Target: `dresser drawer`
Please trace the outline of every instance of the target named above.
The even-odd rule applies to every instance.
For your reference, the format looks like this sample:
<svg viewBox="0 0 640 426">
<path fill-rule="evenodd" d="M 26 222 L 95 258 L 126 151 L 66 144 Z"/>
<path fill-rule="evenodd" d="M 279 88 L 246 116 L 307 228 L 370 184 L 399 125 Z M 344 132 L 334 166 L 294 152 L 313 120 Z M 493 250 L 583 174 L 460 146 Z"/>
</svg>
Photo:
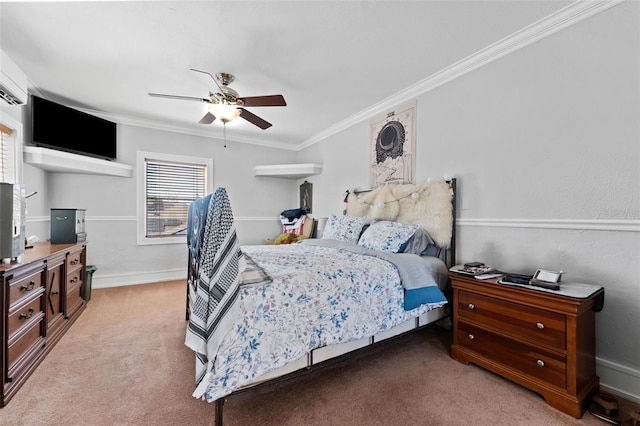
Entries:
<svg viewBox="0 0 640 426">
<path fill-rule="evenodd" d="M 7 364 L 8 380 L 11 381 L 14 375 L 25 366 L 29 364 L 29 360 L 41 352 L 45 345 L 45 340 L 43 335 L 44 323 L 44 317 L 41 315 L 40 320 L 30 325 L 28 329 L 23 332 L 13 341 L 9 340 L 7 354 Z"/>
<path fill-rule="evenodd" d="M 69 292 L 71 289 L 81 285 L 82 283 L 82 279 L 81 270 L 75 270 L 68 274 L 66 278 L 66 287 Z"/>
<path fill-rule="evenodd" d="M 81 296 L 82 285 L 76 285 L 72 287 L 68 287 L 66 317 L 68 318 L 72 316 L 83 304 L 84 300 Z"/>
<path fill-rule="evenodd" d="M 20 302 L 24 298 L 30 297 L 35 293 L 43 290 L 44 283 L 43 280 L 43 270 L 38 270 L 38 271 L 25 277 L 21 277 L 15 280 L 9 280 L 9 306 L 12 306 Z"/>
<path fill-rule="evenodd" d="M 522 343 L 501 335 L 493 333 L 460 320 L 458 326 L 458 340 L 459 345 L 466 347 L 483 356 L 518 370 L 523 373 L 563 389 L 566 387 L 566 360 L 564 355 L 545 350 L 539 347 Z"/>
<path fill-rule="evenodd" d="M 41 297 L 38 297 L 23 305 L 11 312 L 8 317 L 8 335 L 9 339 L 12 339 L 18 331 L 23 328 L 34 322 L 38 322 L 44 317 L 43 304 L 44 297 L 42 293 Z"/>
<path fill-rule="evenodd" d="M 553 348 L 566 349 L 566 319 L 564 315 L 511 302 L 466 291 L 459 291 L 457 301 L 459 319 L 482 325 L 504 333 L 512 337 L 537 345 L 546 345 Z"/>
<path fill-rule="evenodd" d="M 71 253 L 67 256 L 66 265 L 66 270 L 68 274 L 75 270 L 79 270 L 83 266 L 82 261 L 82 251 L 76 251 Z"/>
</svg>

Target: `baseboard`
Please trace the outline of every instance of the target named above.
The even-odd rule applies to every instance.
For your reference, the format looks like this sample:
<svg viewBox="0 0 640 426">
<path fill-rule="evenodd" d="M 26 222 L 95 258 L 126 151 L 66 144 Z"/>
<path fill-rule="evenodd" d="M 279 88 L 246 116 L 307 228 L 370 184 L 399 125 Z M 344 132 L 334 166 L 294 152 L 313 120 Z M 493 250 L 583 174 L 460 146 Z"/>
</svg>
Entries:
<svg viewBox="0 0 640 426">
<path fill-rule="evenodd" d="M 168 281 L 186 279 L 187 273 L 185 268 L 178 268 L 180 269 L 175 269 L 160 271 L 120 274 L 102 275 L 94 276 L 92 278 L 92 289 L 106 288 L 130 285 L 145 284 L 155 282 Z"/>
<path fill-rule="evenodd" d="M 601 358 L 596 358 L 596 363 L 597 373 L 600 379 L 600 385 L 611 393 L 633 402 L 640 403 L 640 370 L 635 369 Z"/>
</svg>

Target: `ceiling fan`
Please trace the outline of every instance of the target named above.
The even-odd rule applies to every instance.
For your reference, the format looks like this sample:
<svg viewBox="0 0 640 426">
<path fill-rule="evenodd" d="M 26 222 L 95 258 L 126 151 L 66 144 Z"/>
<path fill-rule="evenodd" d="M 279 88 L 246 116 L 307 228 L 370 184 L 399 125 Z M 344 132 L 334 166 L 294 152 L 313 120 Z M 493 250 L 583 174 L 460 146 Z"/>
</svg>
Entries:
<svg viewBox="0 0 640 426">
<path fill-rule="evenodd" d="M 199 121 L 200 124 L 211 124 L 217 119 L 226 124 L 239 116 L 260 128 L 264 130 L 272 126 L 272 124 L 245 109 L 244 107 L 287 106 L 286 101 L 282 95 L 274 95 L 247 97 L 240 97 L 237 91 L 228 86 L 234 81 L 234 76 L 227 73 L 218 73 L 214 76 L 206 71 L 191 69 L 193 71 L 209 75 L 213 79 L 217 86 L 219 91 L 215 93 L 209 92 L 209 98 L 203 98 L 153 93 L 147 93 L 153 97 L 158 97 L 171 99 L 199 101 L 208 104 L 209 111 Z"/>
</svg>

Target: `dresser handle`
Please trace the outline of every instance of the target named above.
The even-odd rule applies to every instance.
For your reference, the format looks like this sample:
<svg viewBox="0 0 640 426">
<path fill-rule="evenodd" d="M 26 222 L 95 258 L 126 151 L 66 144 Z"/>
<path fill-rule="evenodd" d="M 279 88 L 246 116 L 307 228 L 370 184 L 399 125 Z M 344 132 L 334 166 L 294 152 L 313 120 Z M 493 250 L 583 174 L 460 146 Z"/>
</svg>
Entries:
<svg viewBox="0 0 640 426">
<path fill-rule="evenodd" d="M 54 291 L 50 294 L 57 295 L 61 294 L 60 293 L 59 291 Z"/>
<path fill-rule="evenodd" d="M 78 282 L 78 277 L 76 276 L 77 277 L 73 277 L 70 282 L 73 284 L 76 284 L 74 283 Z"/>
<path fill-rule="evenodd" d="M 536 325 L 538 329 L 544 329 L 545 327 L 543 323 L 538 322 Z"/>
<path fill-rule="evenodd" d="M 469 334 L 468 337 L 470 340 L 474 340 L 475 338 L 476 337 L 472 334 Z"/>
<path fill-rule="evenodd" d="M 77 265 L 79 263 L 79 259 L 74 259 L 69 263 L 72 265 Z"/>
<path fill-rule="evenodd" d="M 19 315 L 19 319 L 28 319 L 32 317 L 34 312 L 34 310 L 33 308 L 29 308 L 28 314 L 21 314 Z"/>
<path fill-rule="evenodd" d="M 33 290 L 35 286 L 35 282 L 34 281 L 30 281 L 29 286 L 23 285 L 19 288 L 22 290 L 29 291 Z"/>
<path fill-rule="evenodd" d="M 471 303 L 469 305 L 468 303 L 468 308 L 472 310 L 475 309 L 475 305 Z"/>
<path fill-rule="evenodd" d="M 539 359 L 538 361 L 537 359 L 537 365 L 541 367 L 544 367 L 545 365 L 544 361 L 543 361 Z"/>
</svg>

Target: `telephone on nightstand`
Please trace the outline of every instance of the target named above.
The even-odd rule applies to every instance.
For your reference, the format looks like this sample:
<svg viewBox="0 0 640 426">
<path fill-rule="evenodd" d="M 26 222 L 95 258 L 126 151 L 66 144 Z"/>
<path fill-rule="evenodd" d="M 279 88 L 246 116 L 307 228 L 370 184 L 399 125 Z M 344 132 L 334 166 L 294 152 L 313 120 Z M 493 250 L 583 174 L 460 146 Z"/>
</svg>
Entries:
<svg viewBox="0 0 640 426">
<path fill-rule="evenodd" d="M 559 290 L 560 288 L 559 281 L 560 283 L 563 271 L 558 271 L 558 272 L 540 269 L 538 269 L 533 276 L 529 282 L 530 285 L 536 286 L 553 290 Z"/>
</svg>

